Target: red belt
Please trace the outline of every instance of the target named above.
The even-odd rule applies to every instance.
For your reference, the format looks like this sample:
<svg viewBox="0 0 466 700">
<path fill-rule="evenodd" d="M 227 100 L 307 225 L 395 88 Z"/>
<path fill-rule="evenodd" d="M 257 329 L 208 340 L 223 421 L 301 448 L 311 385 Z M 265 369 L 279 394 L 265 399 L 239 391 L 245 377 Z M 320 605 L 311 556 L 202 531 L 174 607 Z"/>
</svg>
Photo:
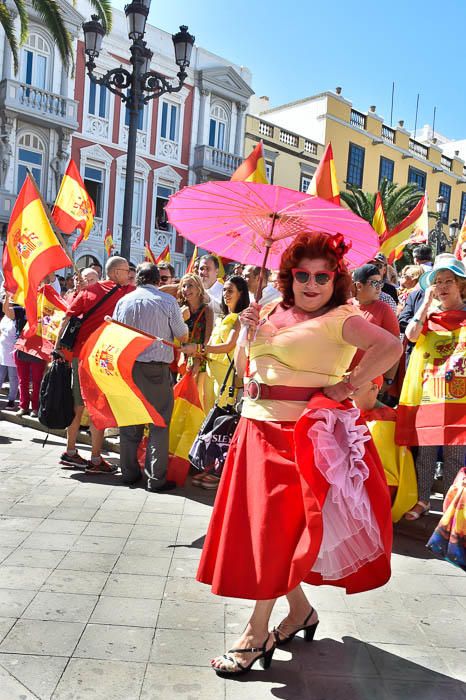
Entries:
<svg viewBox="0 0 466 700">
<path fill-rule="evenodd" d="M 245 387 L 245 396 L 254 401 L 259 400 L 272 400 L 295 401 L 307 401 L 320 389 L 309 387 L 298 387 L 275 385 L 268 385 L 260 383 L 252 378 Z"/>
</svg>

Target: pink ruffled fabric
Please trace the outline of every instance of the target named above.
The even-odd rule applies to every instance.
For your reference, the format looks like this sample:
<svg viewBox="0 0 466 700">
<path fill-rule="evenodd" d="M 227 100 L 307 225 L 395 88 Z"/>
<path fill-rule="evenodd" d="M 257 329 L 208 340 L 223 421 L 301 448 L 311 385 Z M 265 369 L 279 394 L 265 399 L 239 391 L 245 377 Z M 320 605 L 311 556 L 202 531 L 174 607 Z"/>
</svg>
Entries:
<svg viewBox="0 0 466 700">
<path fill-rule="evenodd" d="M 307 434 L 313 443 L 315 464 L 330 486 L 322 509 L 323 527 L 323 537 L 321 547 L 311 571 L 319 573 L 327 580 L 338 580 L 355 572 L 365 564 L 378 558 L 384 552 L 378 525 L 372 512 L 364 481 L 369 477 L 369 470 L 363 459 L 365 450 L 364 443 L 371 439 L 366 426 L 356 424 L 360 410 L 355 409 L 337 410 L 319 409 L 313 412 L 314 424 Z"/>
</svg>

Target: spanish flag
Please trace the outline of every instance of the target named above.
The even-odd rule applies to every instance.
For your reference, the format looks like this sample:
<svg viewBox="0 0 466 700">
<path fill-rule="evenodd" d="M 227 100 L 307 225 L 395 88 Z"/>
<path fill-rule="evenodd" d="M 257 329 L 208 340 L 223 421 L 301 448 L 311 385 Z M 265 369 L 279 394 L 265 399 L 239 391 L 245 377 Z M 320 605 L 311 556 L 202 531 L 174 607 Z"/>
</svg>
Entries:
<svg viewBox="0 0 466 700">
<path fill-rule="evenodd" d="M 174 394 L 175 402 L 170 427 L 169 447 L 170 457 L 167 478 L 175 481 L 179 485 L 183 485 L 189 470 L 189 452 L 205 417 L 204 411 L 202 407 L 196 382 L 191 372 L 186 372 L 180 381 L 174 386 Z"/>
<path fill-rule="evenodd" d="M 248 156 L 232 175 L 231 181 L 242 181 L 269 184 L 266 173 L 265 162 L 263 151 L 263 143 L 261 140 L 249 156 Z"/>
<path fill-rule="evenodd" d="M 104 238 L 104 246 L 108 257 L 109 256 L 110 256 L 114 248 L 114 244 L 112 235 L 109 229 L 107 231 Z"/>
<path fill-rule="evenodd" d="M 145 242 L 144 251 L 144 260 L 145 262 L 149 262 L 153 264 L 157 264 L 156 259 L 147 241 Z"/>
<path fill-rule="evenodd" d="M 462 260 L 461 249 L 462 245 L 466 240 L 466 217 L 465 215 L 463 222 L 460 232 L 459 232 L 454 252 L 455 257 L 459 260 Z"/>
<path fill-rule="evenodd" d="M 340 193 L 337 179 L 332 146 L 328 143 L 321 160 L 315 172 L 306 194 L 314 195 L 332 202 L 340 206 Z"/>
<path fill-rule="evenodd" d="M 95 210 L 94 203 L 86 191 L 85 186 L 75 162 L 71 160 L 64 175 L 52 212 L 52 217 L 58 227 L 66 234 L 70 234 L 77 228 L 82 231 L 72 246 L 74 251 L 83 240 L 87 240 L 93 225 Z"/>
<path fill-rule="evenodd" d="M 198 256 L 198 249 L 195 245 L 191 259 L 188 265 L 186 270 L 186 274 L 191 273 L 194 271 L 194 265 Z"/>
<path fill-rule="evenodd" d="M 424 229 L 427 225 L 427 206 L 426 195 L 421 197 L 418 203 L 403 221 L 390 231 L 387 231 L 385 235 L 380 238 L 380 252 L 384 254 L 390 263 L 395 259 L 396 249 L 401 245 L 405 246 L 409 241 L 411 235 L 417 229 Z"/>
<path fill-rule="evenodd" d="M 379 236 L 380 237 L 386 234 L 388 229 L 384 211 L 381 197 L 380 192 L 377 192 L 375 203 L 373 220 L 372 222 L 372 226 Z"/>
<path fill-rule="evenodd" d="M 87 340 L 80 353 L 79 375 L 82 394 L 91 419 L 97 429 L 152 423 L 158 426 L 165 426 L 163 418 L 144 397 L 132 378 L 132 371 L 138 356 L 154 342 L 154 338 L 138 331 L 113 321 L 106 321 Z"/>
<path fill-rule="evenodd" d="M 155 264 L 158 264 L 164 262 L 170 263 L 170 250 L 169 245 L 167 245 L 155 260 Z"/>
<path fill-rule="evenodd" d="M 58 295 L 54 288 L 50 285 L 44 285 L 39 291 L 37 297 L 37 326 L 34 335 L 28 335 L 29 328 L 27 323 L 14 347 L 39 358 L 49 361 L 51 353 L 55 346 L 57 337 L 58 329 L 67 311 L 67 305 L 64 299 Z"/>
<path fill-rule="evenodd" d="M 26 315 L 29 326 L 28 335 L 33 335 L 37 327 L 37 299 L 39 286 L 46 275 L 64 267 L 72 266 L 72 262 L 60 244 L 51 226 L 43 206 L 41 198 L 32 179 L 28 173 L 17 198 L 10 219 L 5 246 L 3 252 L 3 270 L 6 290 L 13 294 L 13 301 L 25 307 Z"/>
</svg>

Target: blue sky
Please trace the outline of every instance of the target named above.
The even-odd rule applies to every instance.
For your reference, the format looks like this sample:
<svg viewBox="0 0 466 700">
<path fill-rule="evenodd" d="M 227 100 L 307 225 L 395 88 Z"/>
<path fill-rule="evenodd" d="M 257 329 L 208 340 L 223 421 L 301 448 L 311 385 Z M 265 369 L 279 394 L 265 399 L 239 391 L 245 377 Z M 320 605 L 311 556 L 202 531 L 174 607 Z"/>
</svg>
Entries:
<svg viewBox="0 0 466 700">
<path fill-rule="evenodd" d="M 378 112 L 389 124 L 392 81 L 396 82 L 393 123 L 404 118 L 406 129 L 414 128 L 417 93 L 420 93 L 418 127 L 432 122 L 433 108 L 437 107 L 436 130 L 452 138 L 466 138 L 466 61 L 463 49 L 466 23 L 466 3 L 462 0 L 444 0 L 440 3 L 432 0 L 387 0 L 380 2 L 361 0 L 351 3 L 346 0 L 297 0 L 286 3 L 275 0 L 197 0 L 153 0 L 149 18 L 151 23 L 173 33 L 181 23 L 188 24 L 198 44 L 239 64 L 248 66 L 253 74 L 253 88 L 257 94 L 269 96 L 273 106 L 340 86 L 344 96 L 363 112 L 375 103 Z M 114 6 L 123 9 L 126 0 L 113 0 Z"/>
</svg>

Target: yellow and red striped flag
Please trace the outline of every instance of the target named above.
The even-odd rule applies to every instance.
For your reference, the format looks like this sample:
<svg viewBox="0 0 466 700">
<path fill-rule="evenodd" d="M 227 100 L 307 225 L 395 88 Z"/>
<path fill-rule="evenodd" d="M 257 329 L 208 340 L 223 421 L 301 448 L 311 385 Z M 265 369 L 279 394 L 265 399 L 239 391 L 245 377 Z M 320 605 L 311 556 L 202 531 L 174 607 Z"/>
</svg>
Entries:
<svg viewBox="0 0 466 700">
<path fill-rule="evenodd" d="M 74 251 L 83 240 L 87 240 L 93 225 L 95 213 L 95 208 L 94 203 L 87 192 L 79 171 L 74 161 L 70 160 L 62 181 L 52 212 L 52 217 L 57 226 L 66 234 L 71 234 L 76 228 L 80 229 L 80 234 L 71 247 Z"/>
<path fill-rule="evenodd" d="M 460 232 L 459 232 L 454 252 L 455 257 L 460 260 L 462 260 L 461 249 L 462 245 L 466 240 L 466 215 L 465 215 Z"/>
<path fill-rule="evenodd" d="M 338 205 L 340 204 L 340 194 L 331 143 L 328 143 L 321 160 L 315 172 L 312 180 L 307 190 L 307 194 L 314 195 L 332 202 Z"/>
<path fill-rule="evenodd" d="M 261 140 L 251 153 L 236 170 L 231 177 L 231 181 L 243 181 L 260 183 L 264 184 L 268 184 L 268 181 L 266 173 L 265 162 L 263 151 L 263 143 Z"/>
<path fill-rule="evenodd" d="M 11 293 L 15 302 L 25 307 L 26 315 L 29 326 L 28 335 L 33 335 L 37 327 L 37 299 L 39 286 L 46 275 L 64 267 L 72 266 L 72 261 L 60 244 L 52 228 L 43 206 L 41 198 L 32 179 L 28 173 L 17 198 L 9 222 L 7 237 L 3 252 L 3 272 L 5 280 L 5 289 Z"/>
<path fill-rule="evenodd" d="M 191 273 L 194 271 L 194 265 L 198 257 L 198 249 L 195 245 L 191 259 L 188 265 L 186 270 L 186 274 Z"/>
<path fill-rule="evenodd" d="M 115 321 L 107 321 L 93 332 L 84 345 L 80 354 L 79 375 L 82 393 L 90 416 L 97 429 L 152 423 L 159 426 L 165 426 L 163 418 L 143 395 L 132 378 L 132 371 L 138 356 L 154 342 L 154 338 Z"/>
<path fill-rule="evenodd" d="M 155 260 L 155 264 L 158 264 L 164 262 L 170 263 L 170 250 L 169 245 L 167 245 Z"/>
<path fill-rule="evenodd" d="M 388 230 L 386 219 L 381 196 L 379 191 L 377 193 L 375 203 L 373 220 L 372 222 L 372 226 L 379 236 L 380 237 L 384 236 Z"/>
<path fill-rule="evenodd" d="M 112 235 L 110 231 L 111 230 L 107 230 L 104 239 L 104 246 L 108 257 L 109 256 L 110 256 L 114 248 L 113 236 Z"/>
<path fill-rule="evenodd" d="M 400 246 L 405 246 L 409 241 L 411 236 L 417 229 L 421 229 L 427 233 L 428 228 L 427 213 L 427 200 L 425 195 L 421 197 L 418 203 L 403 221 L 390 231 L 388 231 L 380 240 L 381 244 L 380 248 L 380 252 L 384 254 L 389 262 L 393 261 L 397 252 L 397 247 L 399 255 Z"/>
<path fill-rule="evenodd" d="M 387 257 L 388 262 L 391 264 L 403 257 L 403 252 L 407 245 L 412 244 L 426 243 L 429 233 L 429 214 L 427 210 L 427 195 L 423 195 L 425 196 L 420 200 L 423 204 L 421 213 L 413 223 L 408 222 L 407 230 L 409 234 L 407 238 L 405 238 L 394 248 L 388 254 L 383 251 Z M 408 221 L 413 213 L 417 209 L 417 205 L 411 213 L 398 225 L 402 227 L 404 223 Z M 396 226 L 390 233 L 396 232 Z"/>
<path fill-rule="evenodd" d="M 67 311 L 67 305 L 64 299 L 60 297 L 53 287 L 47 284 L 40 288 L 37 297 L 37 325 L 34 335 L 29 335 L 29 328 L 27 323 L 14 347 L 24 351 L 32 355 L 48 361 L 51 353 L 55 346 L 59 327 Z"/>
<path fill-rule="evenodd" d="M 153 264 L 157 264 L 156 259 L 147 241 L 145 242 L 144 251 L 144 260 L 145 262 L 149 262 Z"/>
<path fill-rule="evenodd" d="M 189 452 L 203 422 L 205 415 L 200 400 L 196 381 L 191 372 L 187 372 L 174 387 L 175 402 L 170 425 L 169 447 L 170 457 L 167 478 L 171 480 L 175 480 L 178 485 L 183 485 L 189 470 Z"/>
</svg>

